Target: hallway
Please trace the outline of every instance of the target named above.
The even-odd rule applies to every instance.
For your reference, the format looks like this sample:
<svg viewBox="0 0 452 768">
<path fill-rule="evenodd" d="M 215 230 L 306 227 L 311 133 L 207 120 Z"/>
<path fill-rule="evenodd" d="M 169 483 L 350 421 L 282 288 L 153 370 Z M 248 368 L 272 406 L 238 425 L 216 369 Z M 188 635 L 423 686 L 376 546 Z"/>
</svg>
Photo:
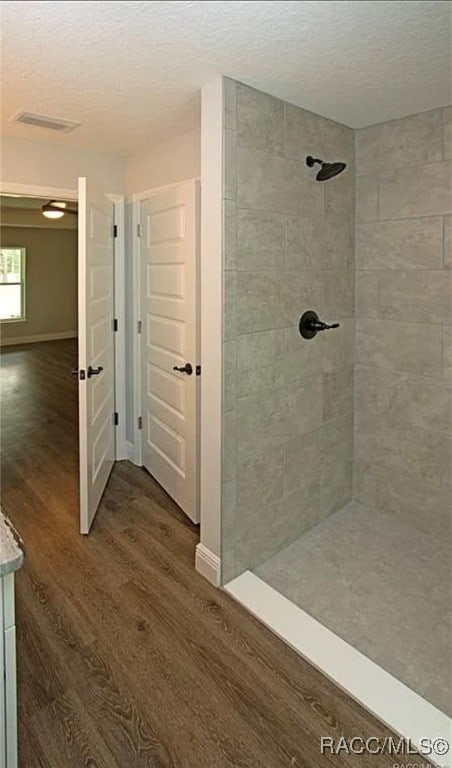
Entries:
<svg viewBox="0 0 452 768">
<path fill-rule="evenodd" d="M 117 463 L 89 537 L 78 535 L 76 408 L 77 381 L 67 373 L 75 363 L 75 344 L 71 340 L 2 350 L 2 505 L 23 538 L 26 551 L 25 565 L 17 575 L 17 602 L 20 768 L 225 768 L 229 766 L 252 768 L 376 766 L 386 768 L 395 764 L 391 755 L 321 755 L 320 736 L 389 736 L 387 730 L 221 591 L 217 590 L 194 571 L 194 549 L 199 537 L 195 528 L 147 473 L 127 462 Z"/>
</svg>

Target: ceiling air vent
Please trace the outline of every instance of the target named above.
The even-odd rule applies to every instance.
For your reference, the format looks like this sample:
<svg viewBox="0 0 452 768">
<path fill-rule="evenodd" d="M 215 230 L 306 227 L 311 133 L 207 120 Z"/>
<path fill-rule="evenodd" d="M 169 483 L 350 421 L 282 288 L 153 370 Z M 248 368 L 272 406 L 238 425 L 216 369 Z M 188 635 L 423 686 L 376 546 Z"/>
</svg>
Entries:
<svg viewBox="0 0 452 768">
<path fill-rule="evenodd" d="M 12 117 L 10 121 L 47 129 L 58 132 L 69 132 L 76 128 L 81 123 L 47 116 L 41 114 L 28 112 L 21 110 Z"/>
</svg>

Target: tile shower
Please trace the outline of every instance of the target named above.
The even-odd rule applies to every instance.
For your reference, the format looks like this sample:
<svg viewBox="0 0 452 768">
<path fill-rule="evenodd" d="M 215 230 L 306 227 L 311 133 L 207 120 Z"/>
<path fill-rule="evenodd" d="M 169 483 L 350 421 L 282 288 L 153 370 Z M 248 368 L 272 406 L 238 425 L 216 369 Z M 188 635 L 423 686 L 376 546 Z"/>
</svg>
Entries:
<svg viewBox="0 0 452 768">
<path fill-rule="evenodd" d="M 224 82 L 224 245 L 222 583 L 249 569 L 444 712 L 452 715 L 451 635 L 452 453 L 452 108 L 443 108 L 355 131 L 226 78 Z M 323 321 L 341 324 L 308 340 L 300 338 L 298 320 L 306 309 L 315 309 Z M 307 156 L 348 163 L 345 172 L 327 181 L 316 181 L 317 169 L 305 166 Z"/>
</svg>

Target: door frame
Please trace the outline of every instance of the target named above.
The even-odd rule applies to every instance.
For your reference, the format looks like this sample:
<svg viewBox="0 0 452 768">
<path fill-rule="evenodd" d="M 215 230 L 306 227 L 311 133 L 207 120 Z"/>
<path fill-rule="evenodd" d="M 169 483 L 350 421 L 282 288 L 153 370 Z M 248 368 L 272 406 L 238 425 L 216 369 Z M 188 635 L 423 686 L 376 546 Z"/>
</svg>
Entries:
<svg viewBox="0 0 452 768">
<path fill-rule="evenodd" d="M 116 408 L 119 415 L 119 423 L 116 428 L 115 451 L 115 461 L 127 458 L 126 435 L 126 374 L 125 353 L 126 345 L 125 322 L 125 201 L 124 195 L 108 194 L 107 197 L 112 201 L 114 208 L 114 221 L 118 228 L 118 233 L 115 239 L 114 254 L 114 307 L 115 317 L 118 321 L 118 330 L 115 334 L 115 398 Z M 78 192 L 76 188 L 70 189 L 16 183 L 0 180 L 0 194 L 14 194 L 26 197 L 34 197 L 55 199 L 62 198 L 68 200 L 78 201 Z"/>
<path fill-rule="evenodd" d="M 142 413 L 142 368 L 141 335 L 138 331 L 138 326 L 142 318 L 142 301 L 140 277 L 141 273 L 141 234 L 142 230 L 141 211 L 141 204 L 144 200 L 188 182 L 196 182 L 200 185 L 201 178 L 197 176 L 188 178 L 169 184 L 149 189 L 138 193 L 134 193 L 132 197 L 133 264 L 133 320 L 133 365 L 134 377 L 133 400 L 133 420 L 134 428 L 133 435 L 134 443 L 132 452 L 128 458 L 137 465 L 142 467 L 142 450 L 143 432 L 138 425 L 138 420 Z M 196 428 L 198 437 L 198 445 L 200 440 L 201 385 L 198 389 L 198 407 Z M 197 301 L 198 308 L 197 319 L 197 332 L 198 336 L 197 345 L 199 359 L 201 354 L 200 333 L 200 301 Z M 200 299 L 200 259 L 198 259 L 196 280 L 198 299 Z M 199 451 L 199 459 L 197 469 L 199 483 L 200 475 L 201 450 Z M 198 244 L 200 241 L 200 209 L 198 215 Z"/>
</svg>

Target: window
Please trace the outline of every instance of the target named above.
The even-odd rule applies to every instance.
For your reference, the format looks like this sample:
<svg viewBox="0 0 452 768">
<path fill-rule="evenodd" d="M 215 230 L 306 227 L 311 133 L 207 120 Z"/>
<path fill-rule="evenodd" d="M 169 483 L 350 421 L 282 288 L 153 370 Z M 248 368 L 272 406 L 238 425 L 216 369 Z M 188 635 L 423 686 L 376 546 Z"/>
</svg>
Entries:
<svg viewBox="0 0 452 768">
<path fill-rule="evenodd" d="M 16 248 L 2 247 L 0 250 L 0 322 L 9 322 L 25 320 L 25 248 L 15 247 Z"/>
</svg>

